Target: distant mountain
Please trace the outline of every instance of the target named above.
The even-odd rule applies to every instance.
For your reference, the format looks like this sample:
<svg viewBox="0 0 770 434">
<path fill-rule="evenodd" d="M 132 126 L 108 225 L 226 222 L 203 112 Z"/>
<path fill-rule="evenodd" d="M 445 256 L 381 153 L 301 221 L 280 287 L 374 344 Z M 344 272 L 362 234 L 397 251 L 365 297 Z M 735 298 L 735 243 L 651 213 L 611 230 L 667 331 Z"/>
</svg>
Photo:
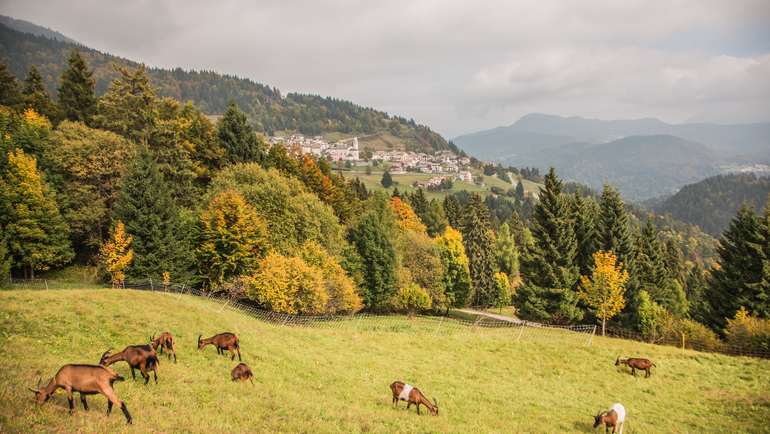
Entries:
<svg viewBox="0 0 770 434">
<path fill-rule="evenodd" d="M 618 120 L 601 120 L 530 113 L 511 125 L 461 136 L 453 140 L 459 147 L 478 158 L 516 166 L 534 166 L 543 169 L 553 166 L 566 177 L 599 188 L 604 180 L 616 184 L 626 196 L 636 200 L 641 200 L 676 191 L 684 185 L 718 173 L 719 166 L 752 163 L 768 163 L 770 159 L 770 123 L 762 123 L 741 125 L 693 124 L 671 125 L 656 119 Z"/>
<path fill-rule="evenodd" d="M 446 140 L 428 127 L 407 119 L 370 108 L 360 106 L 348 101 L 322 96 L 290 93 L 284 96 L 277 89 L 242 78 L 210 71 L 186 71 L 179 68 L 173 69 L 148 68 L 148 75 L 160 94 L 182 101 L 192 101 L 206 113 L 212 115 L 223 114 L 230 100 L 237 103 L 257 129 L 270 135 L 275 133 L 298 132 L 308 135 L 318 135 L 330 133 L 365 136 L 359 141 L 364 149 L 370 142 L 373 147 L 401 145 L 406 149 L 430 152 L 451 148 Z M 76 44 L 70 39 L 50 30 L 14 19 L 13 28 L 0 23 L 0 58 L 19 79 L 24 79 L 30 66 L 36 65 L 51 95 L 55 96 L 61 74 L 67 64 L 67 59 L 71 50 L 77 48 L 94 71 L 97 94 L 103 94 L 117 74 L 113 65 L 137 67 L 138 63 Z"/>
<path fill-rule="evenodd" d="M 78 42 L 58 32 L 45 27 L 40 26 L 24 20 L 21 20 L 6 16 L 0 14 L 0 23 L 16 31 L 30 34 L 73 44 L 78 44 Z"/>
<path fill-rule="evenodd" d="M 766 205 L 770 188 L 770 177 L 758 177 L 753 174 L 728 174 L 708 178 L 699 182 L 682 187 L 680 191 L 653 206 L 653 210 L 659 214 L 669 214 L 676 219 L 697 225 L 705 232 L 717 236 L 725 230 L 743 202 L 750 204 L 758 212 Z"/>
</svg>

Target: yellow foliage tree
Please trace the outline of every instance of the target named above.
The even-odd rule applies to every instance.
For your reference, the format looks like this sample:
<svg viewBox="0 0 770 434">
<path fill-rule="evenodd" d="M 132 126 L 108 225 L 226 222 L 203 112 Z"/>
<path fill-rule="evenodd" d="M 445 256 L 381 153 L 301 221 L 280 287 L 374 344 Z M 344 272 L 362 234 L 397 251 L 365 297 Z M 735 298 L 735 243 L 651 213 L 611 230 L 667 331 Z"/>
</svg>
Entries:
<svg viewBox="0 0 770 434">
<path fill-rule="evenodd" d="M 362 309 L 363 305 L 361 298 L 358 293 L 356 286 L 339 263 L 337 259 L 330 255 L 320 244 L 311 240 L 304 243 L 301 249 L 300 256 L 307 264 L 321 271 L 329 298 L 326 308 L 326 313 L 350 313 L 358 311 Z"/>
<path fill-rule="evenodd" d="M 325 287 L 322 272 L 317 268 L 309 266 L 301 258 L 284 256 L 276 253 L 270 253 L 260 263 L 258 271 L 251 276 L 244 278 L 245 293 L 248 297 L 261 303 L 271 310 L 291 314 L 323 314 L 329 302 L 329 295 Z"/>
<path fill-rule="evenodd" d="M 409 230 L 421 233 L 426 233 L 426 227 L 419 218 L 408 203 L 402 201 L 400 197 L 392 197 L 390 201 L 390 205 L 396 216 L 398 225 L 405 230 Z"/>
<path fill-rule="evenodd" d="M 628 272 L 623 269 L 623 265 L 617 263 L 617 258 L 612 252 L 598 251 L 593 256 L 595 265 L 591 277 L 581 276 L 579 295 L 589 306 L 595 310 L 597 317 L 602 320 L 602 335 L 605 334 L 606 321 L 619 313 L 625 305 L 624 293 L 626 284 L 629 278 Z"/>
<path fill-rule="evenodd" d="M 125 275 L 124 271 L 133 260 L 134 252 L 130 247 L 133 240 L 132 236 L 126 233 L 124 224 L 118 221 L 109 240 L 103 244 L 100 250 L 101 261 L 106 269 L 110 274 L 113 287 L 123 285 L 125 279 Z"/>
</svg>

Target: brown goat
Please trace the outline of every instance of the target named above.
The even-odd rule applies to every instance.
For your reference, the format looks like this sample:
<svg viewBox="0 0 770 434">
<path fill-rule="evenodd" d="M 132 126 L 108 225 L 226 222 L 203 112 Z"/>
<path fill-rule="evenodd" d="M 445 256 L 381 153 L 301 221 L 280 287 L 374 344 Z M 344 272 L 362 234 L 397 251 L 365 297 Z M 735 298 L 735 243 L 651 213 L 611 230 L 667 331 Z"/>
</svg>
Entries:
<svg viewBox="0 0 770 434">
<path fill-rule="evenodd" d="M 155 383 L 157 384 L 157 367 L 159 363 L 155 350 L 149 345 L 135 345 L 126 347 L 123 351 L 110 355 L 111 348 L 104 352 L 100 359 L 99 365 L 108 366 L 120 361 L 124 361 L 130 366 L 132 378 L 135 380 L 135 369 L 139 369 L 141 374 L 145 381 L 144 385 L 148 384 L 150 377 L 148 370 L 153 371 Z"/>
<path fill-rule="evenodd" d="M 636 369 L 642 370 L 646 372 L 645 378 L 651 376 L 651 367 L 657 367 L 654 363 L 647 359 L 643 358 L 637 358 L 621 359 L 618 357 L 615 362 L 615 366 L 626 365 L 630 367 L 632 371 L 632 375 L 636 376 Z"/>
<path fill-rule="evenodd" d="M 69 406 L 69 412 L 72 413 L 74 406 L 73 392 L 78 392 L 84 409 L 89 410 L 85 395 L 102 394 L 108 399 L 107 415 L 109 415 L 114 404 L 119 406 L 125 415 L 128 424 L 132 424 L 132 418 L 125 403 L 120 400 L 115 393 L 112 386 L 115 381 L 121 381 L 125 379 L 105 366 L 95 365 L 87 365 L 67 364 L 60 368 L 56 374 L 45 387 L 41 387 L 38 380 L 37 390 L 29 388 L 36 396 L 37 404 L 44 404 L 59 388 L 66 389 Z"/>
<path fill-rule="evenodd" d="M 165 347 L 167 353 L 167 357 L 170 359 L 173 354 L 174 362 L 175 364 L 177 360 L 173 335 L 168 332 L 162 332 L 156 339 L 153 334 L 150 340 L 152 348 L 162 354 Z"/>
<path fill-rule="evenodd" d="M 429 401 L 419 389 L 412 387 L 401 381 L 395 381 L 390 386 L 392 393 L 392 402 L 395 408 L 398 404 L 399 400 L 407 401 L 407 411 L 412 404 L 416 404 L 418 416 L 420 413 L 420 405 L 424 405 L 432 415 L 437 416 L 439 411 L 437 403 L 434 397 L 433 402 Z"/>
<path fill-rule="evenodd" d="M 225 332 L 216 335 L 210 338 L 201 339 L 202 335 L 199 335 L 198 340 L 198 350 L 202 350 L 206 345 L 214 345 L 217 349 L 217 353 L 224 355 L 225 350 L 229 351 L 231 355 L 231 360 L 234 360 L 236 351 L 240 362 L 242 360 L 239 348 L 239 338 L 234 334 L 229 332 Z"/>
<path fill-rule="evenodd" d="M 254 376 L 250 368 L 244 363 L 239 363 L 231 372 L 232 381 L 236 381 L 239 380 L 244 381 L 249 380 L 254 386 L 253 378 Z"/>
</svg>

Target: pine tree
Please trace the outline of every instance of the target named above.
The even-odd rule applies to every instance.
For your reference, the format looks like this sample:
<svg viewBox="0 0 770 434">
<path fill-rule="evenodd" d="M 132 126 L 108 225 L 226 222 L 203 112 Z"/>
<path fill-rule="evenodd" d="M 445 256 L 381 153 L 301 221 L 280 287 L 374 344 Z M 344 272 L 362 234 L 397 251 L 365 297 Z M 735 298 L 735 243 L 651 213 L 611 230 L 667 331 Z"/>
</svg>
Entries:
<svg viewBox="0 0 770 434">
<path fill-rule="evenodd" d="M 428 235 L 435 237 L 443 233 L 445 229 L 448 225 L 448 221 L 441 203 L 436 199 L 432 199 L 429 203 L 427 212 L 423 216 L 419 216 L 426 226 Z"/>
<path fill-rule="evenodd" d="M 666 284 L 667 272 L 664 260 L 662 248 L 658 239 L 657 231 L 652 221 L 649 217 L 637 239 L 633 274 L 634 278 L 632 284 L 636 291 L 643 289 L 647 291 L 656 302 L 660 303 L 660 301 L 656 296 L 656 290 L 662 287 Z"/>
<path fill-rule="evenodd" d="M 16 78 L 8 69 L 5 63 L 0 63 L 0 105 L 4 105 L 10 107 L 16 107 L 22 100 L 18 84 Z"/>
<path fill-rule="evenodd" d="M 225 160 L 231 163 L 256 162 L 261 163 L 265 157 L 265 144 L 257 138 L 256 134 L 248 122 L 246 115 L 237 106 L 234 101 L 231 101 L 225 113 L 218 123 L 217 128 L 217 134 L 221 145 L 225 152 Z"/>
<path fill-rule="evenodd" d="M 158 278 L 167 271 L 178 277 L 188 274 L 189 264 L 185 263 L 185 247 L 180 239 L 186 233 L 180 229 L 181 222 L 176 206 L 172 201 L 169 189 L 149 151 L 143 147 L 132 163 L 122 181 L 122 186 L 116 206 L 117 219 L 126 222 L 126 231 L 134 238 L 133 249 L 135 254 L 133 263 L 127 270 L 127 276 L 135 278 Z"/>
<path fill-rule="evenodd" d="M 569 322 L 582 318 L 583 313 L 577 307 L 578 299 L 574 289 L 579 277 L 579 270 L 575 260 L 577 252 L 577 243 L 574 232 L 569 201 L 562 193 L 562 184 L 552 167 L 544 180 L 544 186 L 540 192 L 540 200 L 535 208 L 532 229 L 534 244 L 522 265 L 525 284 L 517 293 L 522 314 L 541 320 L 557 322 Z"/>
<path fill-rule="evenodd" d="M 96 112 L 96 108 L 97 100 L 95 94 L 95 82 L 93 78 L 93 72 L 89 70 L 83 58 L 77 50 L 73 49 L 68 60 L 68 67 L 62 74 L 58 91 L 58 97 L 63 116 L 72 121 L 79 121 L 91 125 L 92 119 Z"/>
<path fill-rule="evenodd" d="M 8 282 L 11 275 L 10 273 L 13 264 L 8 245 L 8 237 L 0 224 L 0 288 L 4 287 Z"/>
<path fill-rule="evenodd" d="M 25 106 L 33 109 L 37 112 L 47 117 L 52 122 L 57 122 L 59 118 L 59 112 L 58 108 L 49 95 L 44 85 L 43 80 L 34 64 L 29 70 L 28 74 L 25 80 L 22 92 Z"/>
<path fill-rule="evenodd" d="M 598 230 L 601 250 L 614 252 L 618 261 L 623 263 L 628 269 L 632 269 L 632 263 L 633 247 L 628 217 L 624 203 L 618 191 L 612 186 L 605 184 L 601 197 L 600 205 L 601 209 L 598 227 Z"/>
<path fill-rule="evenodd" d="M 525 194 L 524 186 L 523 185 L 521 181 L 519 179 L 515 188 L 515 196 L 516 200 L 520 202 L 524 200 Z"/>
<path fill-rule="evenodd" d="M 155 111 L 156 99 L 155 91 L 151 86 L 143 64 L 136 69 L 131 71 L 124 67 L 116 67 L 119 77 L 114 80 L 107 91 L 98 101 L 98 110 L 93 122 L 100 128 L 108 130 L 139 143 L 147 143 L 157 118 Z"/>
<path fill-rule="evenodd" d="M 35 158 L 25 154 L 20 148 L 8 153 L 4 172 L 0 180 L 0 227 L 4 228 L 5 235 L 8 240 L 9 251 L 15 266 L 23 267 L 25 274 L 34 278 L 34 271 L 42 271 L 68 263 L 74 256 L 69 239 L 69 228 L 61 216 L 53 192 L 43 178 L 38 168 Z"/>
<path fill-rule="evenodd" d="M 707 289 L 707 277 L 702 267 L 695 265 L 689 270 L 685 285 L 686 296 L 689 308 L 689 317 L 698 322 L 704 324 L 708 323 L 709 313 L 709 306 L 708 302 L 705 298 Z"/>
<path fill-rule="evenodd" d="M 572 197 L 571 203 L 575 234 L 577 243 L 576 262 L 579 268 L 581 275 L 589 275 L 593 267 L 594 262 L 593 255 L 598 249 L 598 241 L 596 227 L 596 220 L 598 216 L 598 206 L 593 198 L 580 196 L 577 191 Z"/>
<path fill-rule="evenodd" d="M 497 287 L 494 276 L 497 271 L 496 260 L 494 250 L 494 240 L 489 219 L 489 211 L 478 194 L 474 193 L 471 197 L 463 212 L 462 230 L 465 249 L 468 258 L 473 294 L 472 298 L 474 306 L 492 306 L 497 298 Z"/>
<path fill-rule="evenodd" d="M 456 229 L 461 227 L 461 208 L 459 203 L 457 199 L 454 195 L 448 195 L 444 197 L 443 205 L 444 209 L 449 225 Z"/>
<path fill-rule="evenodd" d="M 422 188 L 418 188 L 415 192 L 409 195 L 409 202 L 412 208 L 415 212 L 422 220 L 428 211 L 429 203 L 426 197 Z"/>
<path fill-rule="evenodd" d="M 393 180 L 391 174 L 386 170 L 383 174 L 381 180 L 381 184 L 384 188 L 388 188 L 392 186 L 393 184 Z"/>
<path fill-rule="evenodd" d="M 720 239 L 717 249 L 718 259 L 718 266 L 713 269 L 706 299 L 709 303 L 710 311 L 709 325 L 720 330 L 724 328 L 727 318 L 733 318 L 740 307 L 744 307 L 755 316 L 767 317 L 770 312 L 770 294 L 761 284 L 763 279 L 764 241 L 761 221 L 749 205 L 744 204 Z"/>
</svg>

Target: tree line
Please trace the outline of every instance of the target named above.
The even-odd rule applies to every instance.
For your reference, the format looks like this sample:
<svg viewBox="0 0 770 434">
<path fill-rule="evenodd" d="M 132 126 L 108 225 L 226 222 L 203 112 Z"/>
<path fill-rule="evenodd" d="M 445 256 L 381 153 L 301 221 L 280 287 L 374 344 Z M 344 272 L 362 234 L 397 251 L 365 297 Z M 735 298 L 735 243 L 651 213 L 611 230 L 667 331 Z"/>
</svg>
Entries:
<svg viewBox="0 0 770 434">
<path fill-rule="evenodd" d="M 731 324 L 767 319 L 770 252 L 770 211 L 760 216 L 747 206 L 741 209 L 719 242 L 714 265 L 689 260 L 676 237 L 669 237 L 649 218 L 638 225 L 617 190 L 607 184 L 599 196 L 576 189 L 571 194 L 551 168 L 537 197 L 519 197 L 516 187 L 511 197 L 460 193 L 429 201 L 421 189 L 409 194 L 369 192 L 361 181 L 335 174 L 327 160 L 316 159 L 280 144 L 268 147 L 234 102 L 214 124 L 194 105 L 159 96 L 142 65 L 135 69 L 118 68 L 119 75 L 101 97 L 96 96 L 93 74 L 82 57 L 74 50 L 61 77 L 56 102 L 51 98 L 32 67 L 22 85 L 0 65 L 0 273 L 27 277 L 72 263 L 98 264 L 106 279 L 119 286 L 126 277 L 182 281 L 213 291 L 224 291 L 280 312 L 311 314 L 370 311 L 442 312 L 457 306 L 514 306 L 522 318 L 560 324 L 591 321 L 637 329 L 652 338 L 668 333 L 687 333 L 697 339 L 717 339 L 715 332 L 729 337 Z"/>
</svg>

